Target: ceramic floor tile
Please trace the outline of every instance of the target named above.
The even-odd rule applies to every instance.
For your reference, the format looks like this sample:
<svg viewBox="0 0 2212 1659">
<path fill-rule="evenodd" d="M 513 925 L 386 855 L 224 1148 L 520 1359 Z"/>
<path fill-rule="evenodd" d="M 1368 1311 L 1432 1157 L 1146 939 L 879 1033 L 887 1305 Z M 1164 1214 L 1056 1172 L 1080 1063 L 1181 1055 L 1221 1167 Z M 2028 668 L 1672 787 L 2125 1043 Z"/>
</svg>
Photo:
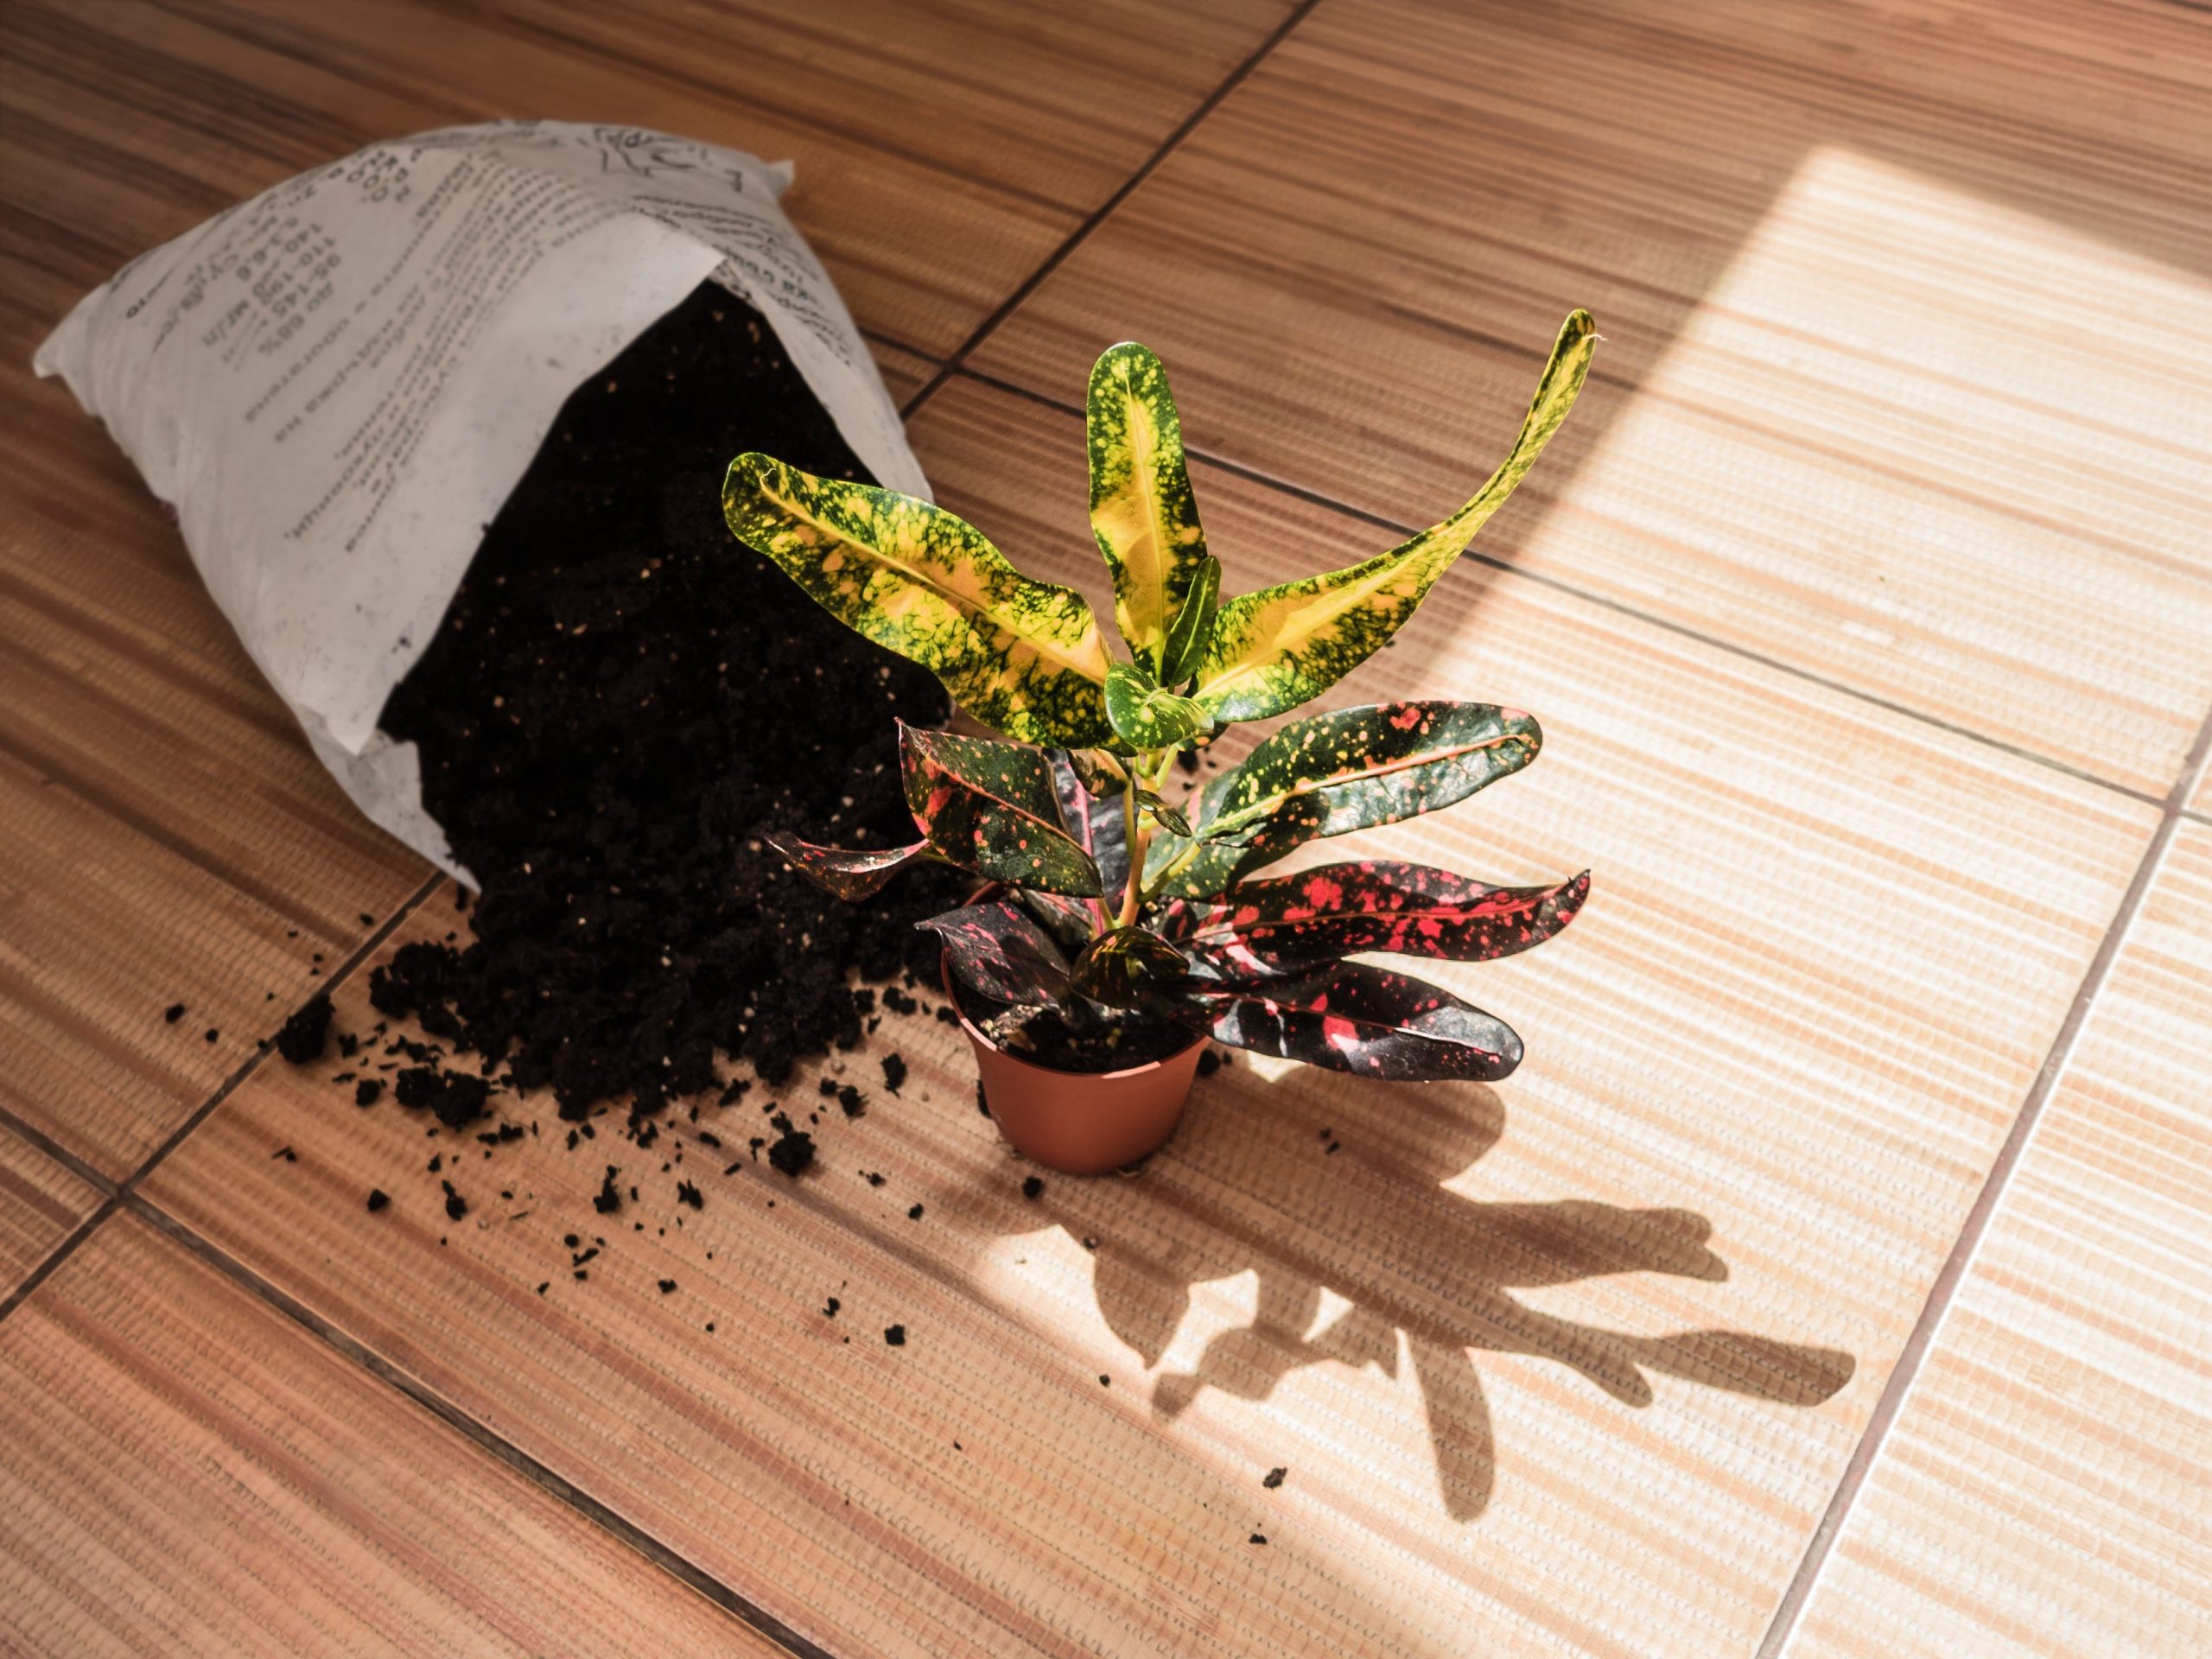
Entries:
<svg viewBox="0 0 2212 1659">
<path fill-rule="evenodd" d="M 1078 7 L 915 7 L 891 0 L 835 0 L 803 8 L 644 6 L 613 11 L 586 0 L 495 0 L 491 11 L 535 34 L 573 42 L 589 55 L 849 135 L 887 154 L 913 156 L 955 175 L 1088 212 L 1103 203 L 1294 10 L 1293 0 L 1110 0 Z"/>
<path fill-rule="evenodd" d="M 103 435 L 57 386 L 33 385 L 14 366 L 0 395 L 15 437 L 0 545 L 0 1103 L 113 1177 L 127 1174 L 254 1052 L 255 1044 L 423 883 L 429 867 L 362 819 L 312 757 L 289 714 L 257 675 L 186 559 L 171 524 Z"/>
<path fill-rule="evenodd" d="M 252 1655 L 772 1655 L 785 1652 L 665 1573 L 132 1216 L 110 1221 L 0 1327 L 0 1646 L 27 1654 Z"/>
<path fill-rule="evenodd" d="M 938 363 L 884 340 L 869 340 L 870 350 L 893 402 L 902 404 L 938 371 Z"/>
<path fill-rule="evenodd" d="M 98 1208 L 102 1198 L 93 1187 L 24 1139 L 0 1125 L 0 1302 L 4 1302 L 57 1246 Z"/>
<path fill-rule="evenodd" d="M 303 10 L 282 0 L 238 0 L 178 15 L 149 6 L 25 8 L 12 32 L 5 99 L 11 110 L 9 196 L 40 230 L 17 283 L 49 321 L 122 262 L 251 193 L 376 138 L 498 117 L 554 117 L 634 124 L 796 162 L 798 180 L 784 205 L 823 258 L 857 320 L 928 353 L 952 350 L 1264 39 L 1283 15 L 1283 0 L 1228 0 L 1200 9 L 1132 0 L 1003 29 L 988 13 L 929 12 L 855 1 L 795 15 L 666 5 L 460 11 L 381 0 Z M 1154 45 L 1139 63 L 1110 48 L 1138 27 Z"/>
<path fill-rule="evenodd" d="M 978 367 L 1054 398 L 1077 398 L 1090 358 L 1113 339 L 1141 337 L 1163 355 L 1195 420 L 1186 439 L 1265 474 L 1412 525 L 1441 516 L 1502 452 L 1560 317 L 1586 305 L 1605 335 L 1583 405 L 1485 543 L 1488 553 L 1799 668 L 2158 797 L 2174 781 L 2212 693 L 2212 572 L 2201 505 L 2212 493 L 2212 226 L 2193 207 L 2212 148 L 2202 112 L 2202 20 L 2179 7 L 1950 8 L 1939 32 L 1917 7 L 1452 7 L 1413 0 L 1324 0 L 977 351 Z"/>
<path fill-rule="evenodd" d="M 2212 1650 L 2212 1557 L 2203 1473 L 2212 1440 L 2212 1221 L 2204 1206 L 2212 1164 L 2212 827 L 2183 823 L 1900 1414 L 1884 1443 L 1788 1651 L 1797 1659 L 1979 1654 L 2192 1656 Z"/>
<path fill-rule="evenodd" d="M 1046 1179 L 1035 1199 L 974 1103 L 969 1058 L 925 1007 L 829 1067 L 869 1097 L 850 1122 L 803 1074 L 775 1097 L 672 1116 L 642 1148 L 607 1116 L 572 1151 L 548 1102 L 509 1103 L 518 1139 L 479 1143 L 382 1103 L 356 1109 L 346 1062 L 261 1068 L 153 1177 L 149 1198 L 834 1652 L 1391 1653 L 1749 1654 L 1754 1648 L 2149 841 L 2156 812 L 2137 801 L 1519 577 L 1464 566 L 1342 695 L 1489 695 L 1544 721 L 1541 762 L 1470 804 L 1365 843 L 1509 881 L 1595 869 L 1593 899 L 1566 937 L 1520 959 L 1440 975 L 1522 1029 L 1531 1057 L 1503 1085 L 1401 1088 L 1241 1060 L 1201 1084 L 1185 1131 L 1135 1179 Z M 1077 423 L 1024 398 L 957 379 L 924 405 L 915 442 L 942 493 L 1037 574 L 1095 586 Z M 1213 543 L 1239 588 L 1348 561 L 1377 544 L 1373 527 L 1208 467 L 1198 480 Z M 798 1182 L 772 1173 L 748 1144 L 781 1101 L 819 1141 L 817 1166 Z M 876 1058 L 896 1050 L 910 1067 L 901 1095 L 882 1089 Z M 341 1029 L 368 1020 L 357 983 L 340 996 Z M 451 927 L 435 900 L 410 928 Z"/>
</svg>

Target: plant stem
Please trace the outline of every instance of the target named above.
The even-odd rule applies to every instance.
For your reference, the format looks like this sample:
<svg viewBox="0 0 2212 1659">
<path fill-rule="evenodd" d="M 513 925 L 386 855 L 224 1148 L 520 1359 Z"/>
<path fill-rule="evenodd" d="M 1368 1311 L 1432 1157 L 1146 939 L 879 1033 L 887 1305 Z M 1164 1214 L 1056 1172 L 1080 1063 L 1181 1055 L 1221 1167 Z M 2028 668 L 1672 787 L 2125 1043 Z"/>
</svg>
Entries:
<svg viewBox="0 0 2212 1659">
<path fill-rule="evenodd" d="M 1133 764 L 1128 770 L 1128 778 L 1124 791 L 1125 837 L 1128 857 L 1128 869 L 1124 896 L 1116 925 L 1124 929 L 1135 924 L 1141 901 L 1142 876 L 1150 834 L 1144 825 L 1137 803 L 1138 782 L 1141 768 Z"/>
</svg>

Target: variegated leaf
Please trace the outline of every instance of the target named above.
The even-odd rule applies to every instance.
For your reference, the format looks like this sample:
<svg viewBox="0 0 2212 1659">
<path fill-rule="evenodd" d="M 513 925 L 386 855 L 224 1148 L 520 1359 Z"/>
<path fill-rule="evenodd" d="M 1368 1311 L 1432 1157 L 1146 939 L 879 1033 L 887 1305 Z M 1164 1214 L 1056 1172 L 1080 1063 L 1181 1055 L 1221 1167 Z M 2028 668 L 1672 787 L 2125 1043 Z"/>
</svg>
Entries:
<svg viewBox="0 0 2212 1659">
<path fill-rule="evenodd" d="M 1138 794 L 1139 804 L 1159 825 L 1173 834 L 1185 838 L 1192 838 L 1195 834 L 1194 829 L 1181 810 L 1151 791 L 1141 789 Z"/>
<path fill-rule="evenodd" d="M 1283 713 L 1313 699 L 1380 647 L 1410 617 L 1431 588 L 1525 476 L 1568 412 L 1586 377 L 1596 335 L 1590 315 L 1579 309 L 1566 319 L 1512 450 L 1480 490 L 1449 518 L 1391 550 L 1351 567 L 1239 596 L 1221 606 L 1192 694 L 1217 721 L 1256 720 Z"/>
<path fill-rule="evenodd" d="M 1072 958 L 1096 937 L 1105 925 L 1099 899 L 1081 899 L 1027 888 L 1016 890 L 1019 899 L 1046 929 L 1065 953 Z"/>
<path fill-rule="evenodd" d="M 1202 836 L 1240 836 L 1274 817 L 1292 798 L 1317 798 L 1325 810 L 1314 834 L 1323 837 L 1386 823 L 1447 806 L 1530 763 L 1541 747 L 1541 731 L 1532 716 L 1492 705 L 1433 699 L 1353 707 L 1287 724 L 1255 747 L 1237 768 L 1205 791 Z"/>
<path fill-rule="evenodd" d="M 1022 746 L 920 728 L 899 723 L 902 772 L 907 805 L 931 846 L 950 861 L 1000 881 L 1079 897 L 1096 897 L 1102 891 L 1098 866 L 1062 826 L 1052 768 L 1043 753 Z"/>
<path fill-rule="evenodd" d="M 1332 1069 L 1388 1080 L 1499 1079 L 1511 1073 L 1522 1056 L 1521 1040 L 1506 1024 L 1442 989 L 1409 976 L 1357 962 L 1337 962 L 1303 976 L 1222 982 L 1192 980 L 1177 994 L 1217 1040 L 1228 1046 Z"/>
<path fill-rule="evenodd" d="M 963 709 L 985 725 L 1024 741 L 1077 746 L 1103 743 L 1111 733 L 1103 699 L 1108 656 L 1093 613 L 1078 593 L 1023 576 L 984 537 L 959 518 L 927 502 L 881 488 L 812 475 L 757 453 L 734 461 L 725 481 L 722 506 L 732 533 L 776 563 L 829 611 L 862 635 L 931 671 Z"/>
<path fill-rule="evenodd" d="M 1222 566 L 1217 559 L 1210 555 L 1202 561 L 1197 575 L 1171 622 L 1163 651 L 1160 682 L 1168 687 L 1180 687 L 1194 675 L 1209 644 L 1218 608 L 1218 594 Z"/>
<path fill-rule="evenodd" d="M 1205 909 L 1178 905 L 1159 918 L 1160 931 L 1179 944 L 1248 973 L 1281 972 L 1358 952 L 1370 951 L 1460 961 L 1490 960 L 1528 950 L 1570 924 L 1588 896 L 1589 873 L 1552 886 L 1503 888 L 1421 865 L 1385 861 L 1335 863 L 1285 876 L 1244 883 L 1226 900 Z"/>
<path fill-rule="evenodd" d="M 772 832 L 764 837 L 797 872 L 840 899 L 850 901 L 864 899 L 879 891 L 899 869 L 915 861 L 941 861 L 927 840 L 900 848 L 871 850 L 839 849 L 816 845 L 784 832 Z"/>
<path fill-rule="evenodd" d="M 1149 1007 L 1159 995 L 1160 988 L 1183 977 L 1186 963 L 1182 951 L 1146 928 L 1135 926 L 1115 930 L 1090 942 L 1074 962 L 1070 982 L 1075 990 L 1109 1008 L 1134 1009 Z"/>
<path fill-rule="evenodd" d="M 1185 464 L 1179 417 L 1163 366 L 1148 349 L 1132 341 L 1109 347 L 1094 365 L 1088 388 L 1086 435 L 1090 474 L 1090 510 L 1094 535 L 1115 581 L 1116 623 L 1133 657 L 1157 675 L 1163 664 L 1167 631 L 1207 556 Z"/>
<path fill-rule="evenodd" d="M 1099 748 L 1080 748 L 1061 752 L 1084 788 L 1091 794 L 1103 798 L 1118 796 L 1127 783 L 1127 773 L 1119 759 L 1109 752 Z"/>
<path fill-rule="evenodd" d="M 917 926 L 937 932 L 943 941 L 947 961 L 960 982 L 986 997 L 1012 1004 L 1059 1004 L 1069 995 L 1069 963 L 1052 938 L 1013 899 L 1001 895 L 918 922 Z"/>
<path fill-rule="evenodd" d="M 1291 796 L 1265 821 L 1247 826 L 1236 837 L 1207 841 L 1166 832 L 1155 837 L 1148 849 L 1146 868 L 1146 888 L 1158 899 L 1205 899 L 1221 893 L 1319 834 L 1327 814 L 1326 805 L 1318 795 Z M 1230 774 L 1215 779 L 1199 799 L 1215 798 Z"/>
<path fill-rule="evenodd" d="M 1099 869 L 1103 894 L 1118 897 L 1126 887 L 1128 867 L 1125 815 L 1122 802 L 1094 790 L 1086 779 L 1080 752 L 1071 754 L 1055 751 L 1048 756 L 1063 823 L 1070 835 L 1094 861 Z M 1104 904 L 1092 904 L 1101 931 L 1112 920 Z"/>
<path fill-rule="evenodd" d="M 1211 721 L 1196 702 L 1160 688 L 1141 666 L 1116 662 L 1110 665 L 1105 691 L 1106 708 L 1116 734 L 1134 749 L 1142 752 L 1179 747 L 1211 728 Z"/>
</svg>

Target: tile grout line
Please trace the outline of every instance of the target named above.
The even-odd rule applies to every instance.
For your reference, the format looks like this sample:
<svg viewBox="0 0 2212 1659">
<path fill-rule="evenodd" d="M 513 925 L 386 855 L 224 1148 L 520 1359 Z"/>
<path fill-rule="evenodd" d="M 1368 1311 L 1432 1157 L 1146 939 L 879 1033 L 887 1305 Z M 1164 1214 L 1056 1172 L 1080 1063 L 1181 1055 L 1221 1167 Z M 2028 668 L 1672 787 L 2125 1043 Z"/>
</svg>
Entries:
<svg viewBox="0 0 2212 1659">
<path fill-rule="evenodd" d="M 2147 804 L 2168 808 L 2171 798 L 2100 776 L 2080 766 L 1804 668 L 1593 591 L 1552 574 L 1530 569 L 1471 545 L 1459 557 L 1516 576 L 1758 665 Z M 1210 467 L 1308 504 L 1348 516 L 1398 536 L 1414 536 L 1420 530 L 1186 442 L 1187 454 Z M 1074 405 L 970 366 L 948 364 L 945 377 L 968 379 L 1080 419 L 1084 411 Z M 2194 763 L 2194 750 L 2183 764 L 2184 772 Z"/>
<path fill-rule="evenodd" d="M 1789 1643 L 1885 1441 L 1915 1387 L 1924 1361 L 1979 1251 L 2005 1192 L 2031 1141 L 2045 1106 L 2071 1062 L 2082 1032 L 2168 854 L 2194 791 L 2212 771 L 2212 711 L 2209 711 L 2178 777 L 2162 804 L 2161 817 L 2126 893 L 2094 956 L 2064 1020 L 1941 1269 L 1860 1437 L 1756 1652 L 1755 1659 L 1777 1659 Z"/>
<path fill-rule="evenodd" d="M 1300 0 L 1263 40 L 1216 86 L 1115 191 L 1071 232 L 941 363 L 936 372 L 899 409 L 901 420 L 907 420 L 964 364 L 966 358 L 1048 279 L 1103 221 L 1146 181 L 1192 132 L 1228 98 L 1318 5 L 1320 0 Z"/>
<path fill-rule="evenodd" d="M 131 1192 L 110 1201 L 110 1208 L 125 1208 L 342 1357 L 395 1390 L 585 1521 L 800 1659 L 835 1659 L 829 1653 L 585 1490 L 574 1484 L 451 1401 L 312 1309 L 143 1195 Z"/>
<path fill-rule="evenodd" d="M 136 1186 L 252 1075 L 273 1049 L 273 1041 L 260 1045 L 130 1173 L 118 1182 L 1 1107 L 0 1124 L 14 1131 L 101 1192 L 105 1201 L 50 1252 L 15 1290 L 0 1299 L 0 1321 L 4 1321 L 96 1231 L 99 1224 L 134 1196 Z M 447 880 L 442 872 L 434 871 L 428 880 L 328 974 L 307 1001 L 343 982 Z"/>
</svg>

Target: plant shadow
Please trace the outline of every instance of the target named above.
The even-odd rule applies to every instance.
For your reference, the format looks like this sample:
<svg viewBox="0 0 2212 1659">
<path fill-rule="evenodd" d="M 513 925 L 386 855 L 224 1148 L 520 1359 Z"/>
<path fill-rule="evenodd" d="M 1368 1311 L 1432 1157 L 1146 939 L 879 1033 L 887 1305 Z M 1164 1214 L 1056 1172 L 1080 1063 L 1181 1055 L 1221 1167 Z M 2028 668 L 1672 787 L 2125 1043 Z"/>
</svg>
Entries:
<svg viewBox="0 0 2212 1659">
<path fill-rule="evenodd" d="M 1684 1209 L 1624 1207 L 1599 1201 L 1484 1202 L 1442 1185 L 1475 1165 L 1501 1138 L 1504 1113 L 1495 1091 L 1479 1085 L 1395 1086 L 1310 1072 L 1269 1084 L 1240 1060 L 1199 1085 L 1178 1138 L 1133 1176 L 1051 1180 L 1046 1200 L 1054 1222 L 1096 1253 L 1095 1294 L 1103 1320 L 1154 1371 L 1176 1339 L 1198 1286 L 1249 1272 L 1258 1281 L 1254 1319 L 1209 1338 L 1193 1365 L 1155 1376 L 1151 1409 L 1166 1419 L 1180 1414 L 1208 1388 L 1262 1402 L 1295 1370 L 1329 1362 L 1395 1375 L 1409 1363 L 1425 1408 L 1441 1502 L 1456 1521 L 1479 1517 L 1493 1495 L 1494 1437 L 1477 1358 L 1481 1352 L 1534 1357 L 1562 1364 L 1626 1408 L 1650 1405 L 1652 1372 L 1777 1403 L 1809 1408 L 1834 1395 L 1856 1370 L 1852 1354 L 1727 1330 L 1700 1329 L 1644 1338 L 1555 1317 L 1518 1300 L 1513 1293 L 1614 1274 L 1656 1274 L 1719 1283 L 1729 1277 L 1706 1217 Z"/>
</svg>

